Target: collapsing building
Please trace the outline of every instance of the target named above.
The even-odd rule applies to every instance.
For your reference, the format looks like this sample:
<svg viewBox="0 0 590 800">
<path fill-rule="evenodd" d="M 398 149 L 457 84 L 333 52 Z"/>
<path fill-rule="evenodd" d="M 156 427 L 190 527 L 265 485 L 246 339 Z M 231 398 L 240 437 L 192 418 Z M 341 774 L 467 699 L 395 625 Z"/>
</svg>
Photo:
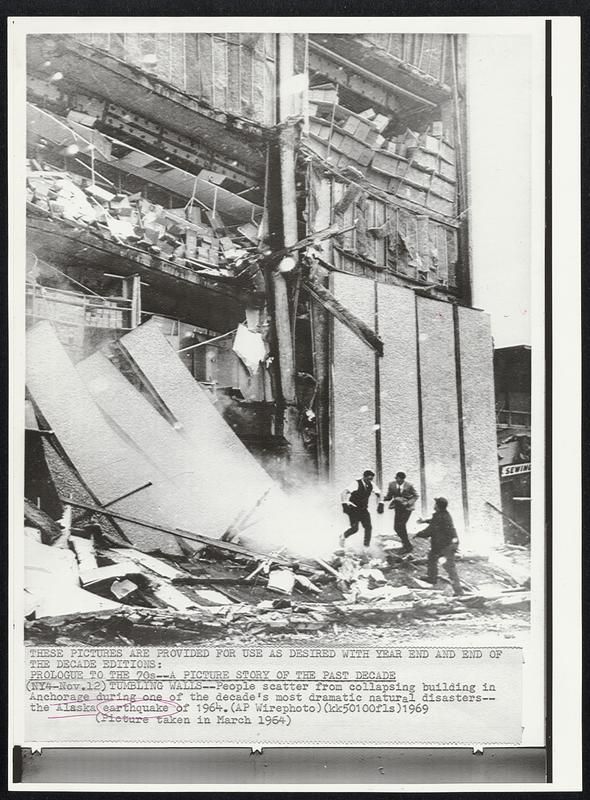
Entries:
<svg viewBox="0 0 590 800">
<path fill-rule="evenodd" d="M 488 316 L 471 307 L 465 84 L 465 42 L 459 35 L 387 34 L 127 33 L 31 36 L 28 43 L 27 312 L 31 329 L 29 393 L 38 420 L 44 416 L 40 398 L 51 379 L 51 362 L 43 348 L 59 349 L 38 321 L 47 319 L 89 390 L 115 369 L 122 397 L 127 383 L 139 381 L 147 394 L 155 388 L 143 366 L 113 363 L 134 339 L 133 330 L 147 322 L 169 341 L 201 388 L 212 395 L 228 426 L 270 473 L 288 488 L 312 479 L 339 488 L 370 465 L 385 482 L 401 469 L 414 479 L 425 515 L 438 495 L 446 495 L 465 544 L 481 549 L 501 535 L 495 432 L 492 345 Z M 95 394 L 92 401 L 114 420 L 118 397 Z M 221 537 L 240 508 L 232 508 L 208 533 Z M 224 471 L 203 447 L 203 470 Z M 251 503 L 265 490 L 265 474 L 260 469 Z M 110 360 L 95 350 L 115 341 Z M 90 469 L 104 469 L 97 446 Z M 195 530 L 198 520 L 178 519 L 178 526 Z M 149 367 L 162 377 L 147 350 L 140 350 Z M 211 433 L 202 422 L 192 444 Z M 55 411 L 56 398 L 43 399 Z"/>
</svg>

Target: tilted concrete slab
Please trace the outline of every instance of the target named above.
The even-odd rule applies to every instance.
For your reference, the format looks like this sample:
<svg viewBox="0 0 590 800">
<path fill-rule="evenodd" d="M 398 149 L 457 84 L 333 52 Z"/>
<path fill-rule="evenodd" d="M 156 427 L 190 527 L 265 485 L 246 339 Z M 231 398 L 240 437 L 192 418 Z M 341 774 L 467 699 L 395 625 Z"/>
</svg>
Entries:
<svg viewBox="0 0 590 800">
<path fill-rule="evenodd" d="M 44 321 L 30 329 L 27 334 L 26 369 L 26 383 L 32 397 L 81 477 L 100 504 L 104 505 L 152 480 L 154 473 L 153 466 L 113 427 L 97 405 L 59 341 L 51 323 Z M 124 513 L 135 515 L 154 523 L 169 524 L 170 509 L 165 493 L 151 487 L 141 492 L 141 501 L 137 494 L 117 503 L 115 508 Z M 159 534 L 131 523 L 121 522 L 120 527 L 133 545 L 142 550 L 160 550 L 174 555 L 182 552 L 174 537 Z"/>
<path fill-rule="evenodd" d="M 207 520 L 209 513 L 219 528 L 218 537 L 242 513 L 251 510 L 265 493 L 273 495 L 282 494 L 275 483 L 247 449 L 215 407 L 207 393 L 194 379 L 156 324 L 150 321 L 123 336 L 119 342 L 177 422 L 177 435 L 191 451 L 191 463 L 197 472 L 195 490 L 203 498 L 202 519 Z"/>
<path fill-rule="evenodd" d="M 173 506 L 168 525 L 219 539 L 232 523 L 235 503 L 228 503 L 229 486 L 219 474 L 206 476 L 211 467 L 209 463 L 195 447 L 193 441 L 178 431 L 160 414 L 143 394 L 134 387 L 103 353 L 97 352 L 77 365 L 77 369 L 100 408 L 128 437 L 141 454 L 151 465 L 154 490 L 168 493 L 167 503 Z M 211 432 L 218 430 L 219 426 L 214 429 L 203 427 L 200 432 L 201 442 L 205 441 Z M 141 516 L 142 491 L 137 494 L 137 516 Z M 168 359 L 176 357 L 172 350 L 168 348 Z M 210 441 L 211 449 L 216 450 L 215 442 Z M 114 503 L 113 510 L 119 510 L 119 505 Z M 220 416 L 221 425 L 227 426 Z M 240 493 L 236 492 L 238 499 L 241 503 Z"/>
</svg>

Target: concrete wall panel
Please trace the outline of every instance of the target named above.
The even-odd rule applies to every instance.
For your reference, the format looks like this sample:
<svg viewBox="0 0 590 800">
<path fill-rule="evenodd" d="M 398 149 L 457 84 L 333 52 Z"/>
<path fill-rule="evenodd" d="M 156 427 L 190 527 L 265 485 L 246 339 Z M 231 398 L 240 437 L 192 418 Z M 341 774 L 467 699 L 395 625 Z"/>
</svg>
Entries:
<svg viewBox="0 0 590 800">
<path fill-rule="evenodd" d="M 112 426 L 96 404 L 60 343 L 50 323 L 42 322 L 30 329 L 27 334 L 26 382 L 31 395 L 68 456 L 75 465 L 83 480 L 101 504 L 106 504 L 153 479 L 153 468 Z M 142 493 L 140 508 L 135 495 L 117 505 L 118 510 L 156 523 L 167 524 L 165 493 L 158 493 L 151 487 Z M 182 552 L 173 536 L 165 536 L 122 521 L 119 526 L 137 548 L 147 550 L 159 549 L 173 554 Z"/>
<path fill-rule="evenodd" d="M 228 516 L 235 517 L 241 511 L 252 507 L 265 492 L 275 487 L 274 482 L 247 449 L 214 406 L 207 394 L 193 378 L 184 364 L 173 350 L 156 325 L 148 322 L 122 337 L 119 341 L 179 423 L 178 433 L 197 454 L 200 465 L 199 479 L 206 494 L 223 497 Z"/>
<path fill-rule="evenodd" d="M 450 304 L 424 298 L 417 298 L 423 429 L 427 511 L 431 510 L 434 498 L 443 495 L 449 500 L 449 509 L 459 532 L 463 533 L 463 510 L 459 436 L 453 310 Z"/>
<path fill-rule="evenodd" d="M 99 406 L 124 432 L 152 466 L 152 481 L 156 490 L 166 493 L 166 501 L 169 508 L 168 526 L 200 533 L 213 538 L 220 538 L 232 522 L 232 510 L 228 503 L 224 492 L 209 493 L 201 477 L 204 466 L 196 451 L 102 353 L 98 352 L 77 365 L 77 369 Z M 142 492 L 134 498 L 141 506 Z"/>
<path fill-rule="evenodd" d="M 496 442 L 494 384 L 493 373 L 493 348 L 489 316 L 482 312 L 466 308 L 458 308 L 463 418 L 463 423 L 470 538 L 474 547 L 483 546 L 502 537 L 502 524 L 500 516 L 484 504 L 488 501 L 501 509 Z"/>
<path fill-rule="evenodd" d="M 415 298 L 413 291 L 401 287 L 378 284 L 379 334 L 384 342 L 384 356 L 380 361 L 380 383 L 382 450 L 384 478 L 383 483 L 394 480 L 395 472 L 403 470 L 419 492 L 420 488 L 419 422 Z"/>
<path fill-rule="evenodd" d="M 336 320 L 332 320 L 333 330 L 332 399 L 332 440 L 331 444 L 332 458 L 331 468 L 332 478 L 337 488 L 344 487 L 367 468 L 375 469 L 375 392 L 374 388 L 375 360 L 374 352 L 351 332 L 345 325 Z M 374 285 L 371 281 L 344 274 L 332 273 L 332 290 L 339 301 L 349 308 L 368 325 L 374 327 Z"/>
</svg>

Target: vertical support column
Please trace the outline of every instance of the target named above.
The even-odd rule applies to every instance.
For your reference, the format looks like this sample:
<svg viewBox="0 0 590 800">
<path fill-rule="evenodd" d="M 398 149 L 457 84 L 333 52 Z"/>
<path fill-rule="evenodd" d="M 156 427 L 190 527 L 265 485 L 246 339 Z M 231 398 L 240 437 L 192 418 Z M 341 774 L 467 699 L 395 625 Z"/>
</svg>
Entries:
<svg viewBox="0 0 590 800">
<path fill-rule="evenodd" d="M 315 405 L 317 440 L 317 467 L 320 478 L 329 478 L 330 426 L 330 320 L 328 314 L 319 303 L 310 298 L 309 303 L 314 374 L 317 384 L 317 392 Z M 331 187 L 331 180 L 323 175 L 317 173 L 310 167 L 308 171 L 307 189 L 308 193 L 308 233 L 312 233 L 328 227 L 331 223 L 332 196 Z M 314 278 L 327 287 L 329 272 L 318 265 L 314 270 Z M 324 258 L 329 262 L 331 258 L 331 244 L 329 240 L 324 240 L 321 245 Z"/>
<path fill-rule="evenodd" d="M 458 276 L 459 288 L 464 304 L 471 305 L 473 292 L 471 262 L 471 241 L 468 212 L 470 204 L 468 129 L 466 117 L 467 94 L 467 84 L 465 74 L 465 62 L 467 42 L 467 36 L 454 34 L 450 38 L 450 50 L 452 69 L 452 95 L 455 124 L 454 135 L 457 161 L 458 197 L 458 213 L 461 223 L 458 236 L 459 241 Z"/>
<path fill-rule="evenodd" d="M 288 407 L 296 402 L 294 351 L 292 339 L 288 290 L 285 275 L 275 268 L 272 275 L 274 299 L 274 309 L 281 377 L 281 384 L 283 398 Z M 279 131 L 279 167 L 282 219 L 282 233 L 283 247 L 288 248 L 298 241 L 295 181 L 295 139 L 293 129 L 284 125 Z M 284 123 L 288 120 L 290 109 L 288 82 L 293 75 L 293 43 L 291 34 L 277 34 L 278 65 L 278 101 L 279 123 Z"/>
<path fill-rule="evenodd" d="M 141 324 L 141 316 L 142 312 L 141 301 L 141 279 L 139 274 L 134 274 L 131 279 L 131 327 L 134 328 Z"/>
<path fill-rule="evenodd" d="M 296 128 L 289 122 L 293 107 L 291 87 L 294 74 L 294 43 L 292 34 L 280 33 L 277 37 L 278 93 L 277 100 L 279 122 L 278 151 L 278 164 L 282 233 L 282 247 L 289 248 L 298 241 L 298 231 L 295 169 L 296 159 Z M 298 426 L 298 416 L 295 371 L 295 360 L 288 287 L 285 275 L 277 267 L 272 273 L 275 329 L 279 362 L 282 400 L 284 404 L 284 434 L 291 446 L 292 457 L 297 461 L 303 461 L 304 449 Z"/>
</svg>

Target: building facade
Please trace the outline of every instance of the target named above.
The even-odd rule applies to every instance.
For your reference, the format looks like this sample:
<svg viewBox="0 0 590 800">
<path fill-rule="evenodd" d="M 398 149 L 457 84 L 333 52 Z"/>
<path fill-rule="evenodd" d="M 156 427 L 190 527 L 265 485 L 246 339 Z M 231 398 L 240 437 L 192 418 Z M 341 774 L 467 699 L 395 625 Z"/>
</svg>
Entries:
<svg viewBox="0 0 590 800">
<path fill-rule="evenodd" d="M 154 316 L 196 379 L 221 397 L 224 417 L 271 472 L 289 484 L 312 478 L 340 486 L 370 465 L 384 483 L 403 469 L 419 488 L 423 513 L 429 513 L 435 496 L 446 495 L 459 530 L 472 547 L 484 547 L 500 536 L 500 496 L 495 439 L 492 345 L 488 316 L 471 306 L 465 42 L 461 36 L 425 34 L 373 34 L 167 33 L 30 37 L 28 46 L 27 309 L 30 321 L 50 318 L 74 360 Z M 267 353 L 258 369 L 250 369 L 231 344 L 239 325 L 262 338 Z"/>
</svg>

